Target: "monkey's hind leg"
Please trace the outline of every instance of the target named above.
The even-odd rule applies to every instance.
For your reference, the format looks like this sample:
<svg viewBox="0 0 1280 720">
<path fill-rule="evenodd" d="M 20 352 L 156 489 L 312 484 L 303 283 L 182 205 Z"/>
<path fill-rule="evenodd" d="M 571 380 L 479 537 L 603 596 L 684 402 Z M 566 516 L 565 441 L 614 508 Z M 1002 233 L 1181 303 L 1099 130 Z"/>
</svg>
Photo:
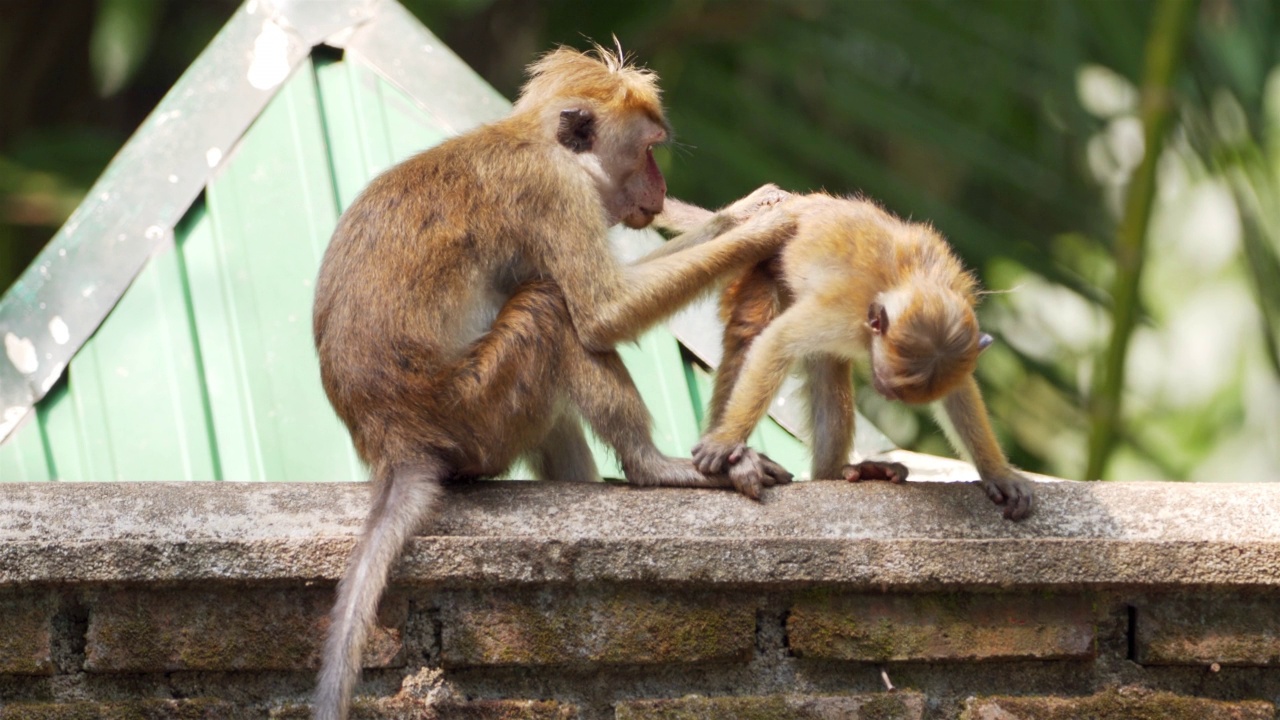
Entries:
<svg viewBox="0 0 1280 720">
<path fill-rule="evenodd" d="M 577 413 L 571 408 L 564 408 L 559 412 L 546 437 L 527 457 L 536 478 L 544 480 L 563 480 L 575 482 L 596 482 L 601 479 Z"/>
<path fill-rule="evenodd" d="M 709 430 L 720 425 L 735 385 L 742 370 L 750 346 L 781 311 L 784 295 L 780 292 L 778 259 L 776 255 L 754 265 L 727 285 L 721 298 L 721 314 L 725 324 L 721 361 L 715 372 L 712 398 L 708 410 L 706 423 Z M 725 472 L 737 491 L 758 500 L 762 488 L 791 482 L 792 474 L 765 455 L 741 443 L 727 459 L 728 463 L 716 470 Z"/>
<path fill-rule="evenodd" d="M 852 381 L 852 363 L 847 359 L 829 355 L 809 357 L 804 363 L 804 390 L 808 405 L 812 455 L 812 480 L 843 478 L 842 472 L 847 466 L 854 439 L 855 420 Z"/>
<path fill-rule="evenodd" d="M 415 406 L 434 409 L 433 424 L 448 428 L 457 447 L 457 469 L 462 475 L 487 476 L 504 473 L 517 457 L 530 458 L 535 470 L 544 469 L 549 475 L 563 471 L 578 476 L 595 473 L 584 469 L 585 440 L 573 442 L 572 425 L 563 425 L 559 418 L 565 402 L 562 387 L 564 371 L 563 346 L 577 343 L 562 293 L 555 283 L 544 281 L 522 283 L 502 307 L 489 331 L 476 340 L 444 380 L 415 389 L 421 397 Z M 538 449 L 550 447 L 551 435 L 570 444 L 558 449 L 555 460 Z M 564 452 L 569 452 L 573 460 L 564 460 Z"/>
<path fill-rule="evenodd" d="M 813 479 L 831 479 L 842 478 L 850 482 L 877 480 L 901 483 L 907 479 L 908 469 L 899 462 L 865 461 L 854 464 L 847 463 L 854 441 L 855 413 L 852 382 L 852 363 L 846 359 L 832 356 L 822 356 L 805 361 L 806 395 L 809 405 L 813 453 Z"/>
<path fill-rule="evenodd" d="M 706 426 L 712 429 L 720 425 L 731 394 L 741 372 L 750 346 L 779 313 L 781 300 L 778 292 L 775 256 L 755 265 L 727 285 L 720 300 L 722 318 L 725 326 L 723 337 L 721 361 L 715 372 L 712 399 L 708 410 Z"/>
</svg>

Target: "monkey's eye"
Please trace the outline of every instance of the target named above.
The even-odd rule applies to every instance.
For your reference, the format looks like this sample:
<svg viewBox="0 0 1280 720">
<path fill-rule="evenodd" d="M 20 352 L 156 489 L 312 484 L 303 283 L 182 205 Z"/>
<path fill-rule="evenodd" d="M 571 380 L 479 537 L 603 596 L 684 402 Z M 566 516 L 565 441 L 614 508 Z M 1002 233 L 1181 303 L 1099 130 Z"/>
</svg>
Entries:
<svg viewBox="0 0 1280 720">
<path fill-rule="evenodd" d="M 867 324 L 874 334 L 883 336 L 889 329 L 889 321 L 886 310 L 883 305 L 874 302 L 869 306 L 868 313 Z"/>
</svg>

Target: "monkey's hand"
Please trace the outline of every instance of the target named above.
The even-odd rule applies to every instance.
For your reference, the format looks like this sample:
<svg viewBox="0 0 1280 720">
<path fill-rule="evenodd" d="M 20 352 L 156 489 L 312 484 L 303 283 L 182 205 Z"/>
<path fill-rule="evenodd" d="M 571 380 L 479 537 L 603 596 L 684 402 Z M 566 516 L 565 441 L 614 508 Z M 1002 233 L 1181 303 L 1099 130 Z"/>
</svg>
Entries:
<svg viewBox="0 0 1280 720">
<path fill-rule="evenodd" d="M 980 485 L 993 502 L 1004 507 L 1003 515 L 1007 520 L 1021 520 L 1029 516 L 1032 509 L 1034 492 L 1033 481 L 1010 468 L 1000 473 L 982 477 Z"/>
<path fill-rule="evenodd" d="M 729 218 L 736 224 L 740 224 L 750 219 L 760 212 L 776 205 L 790 198 L 792 194 L 772 184 L 766 184 L 754 191 L 749 195 L 735 202 L 723 209 L 718 213 Z"/>
<path fill-rule="evenodd" d="M 791 482 L 793 476 L 780 465 L 742 443 L 717 441 L 709 438 L 705 438 L 693 448 L 693 462 L 700 471 L 707 475 L 727 474 L 734 488 L 739 492 L 753 499 L 759 499 L 762 489 Z"/>
<path fill-rule="evenodd" d="M 844 479 L 850 482 L 877 480 L 882 480 L 897 484 L 905 482 L 908 475 L 908 470 L 903 464 L 895 462 L 868 461 L 855 464 L 848 464 L 843 467 L 841 472 Z"/>
</svg>

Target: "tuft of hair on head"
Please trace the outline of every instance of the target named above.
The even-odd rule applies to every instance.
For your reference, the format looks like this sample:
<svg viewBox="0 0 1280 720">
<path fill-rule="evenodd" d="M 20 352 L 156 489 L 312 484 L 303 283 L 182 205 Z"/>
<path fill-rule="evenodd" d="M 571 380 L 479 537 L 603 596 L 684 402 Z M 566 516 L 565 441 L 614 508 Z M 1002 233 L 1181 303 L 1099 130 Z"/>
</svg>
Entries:
<svg viewBox="0 0 1280 720">
<path fill-rule="evenodd" d="M 532 109 L 567 100 L 586 100 L 612 110 L 639 110 L 665 123 L 657 74 L 648 69 L 633 65 L 615 36 L 615 47 L 611 49 L 594 42 L 591 50 L 585 52 L 566 46 L 561 46 L 544 54 L 527 67 L 528 78 L 515 105 L 516 112 Z"/>
<path fill-rule="evenodd" d="M 930 288 L 914 292 L 905 307 L 894 321 L 885 339 L 888 356 L 895 380 L 895 387 L 905 401 L 913 403 L 930 402 L 947 394 L 976 368 L 981 333 L 971 305 L 965 301 L 962 295 L 948 288 Z"/>
</svg>

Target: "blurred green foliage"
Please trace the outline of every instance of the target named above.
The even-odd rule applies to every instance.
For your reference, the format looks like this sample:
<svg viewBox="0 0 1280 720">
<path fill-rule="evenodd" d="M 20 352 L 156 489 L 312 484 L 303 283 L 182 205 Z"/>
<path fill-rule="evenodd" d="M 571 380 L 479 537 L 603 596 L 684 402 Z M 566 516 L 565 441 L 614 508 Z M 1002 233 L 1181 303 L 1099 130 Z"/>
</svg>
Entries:
<svg viewBox="0 0 1280 720">
<path fill-rule="evenodd" d="M 626 49 L 661 75 L 676 139 L 661 160 L 673 195 L 706 205 L 721 205 L 767 181 L 792 189 L 867 194 L 901 215 L 933 222 L 992 290 L 980 316 L 1000 342 L 985 354 L 979 371 L 998 426 L 1014 461 L 1030 469 L 1078 478 L 1086 471 L 1089 395 L 1098 361 L 1111 341 L 1114 241 L 1124 220 L 1126 192 L 1145 152 L 1139 99 L 1158 0 L 655 0 L 601 3 L 594 0 L 404 0 L 404 4 L 504 94 L 513 98 L 529 58 L 559 42 L 578 46 L 616 34 Z M 1143 264 L 1130 310 L 1137 319 L 1117 398 L 1123 404 L 1105 477 L 1268 480 L 1280 477 L 1280 44 L 1280 11 L 1270 0 L 1204 0 L 1194 4 L 1170 82 L 1173 115 L 1158 158 Z M 231 0 L 23 0 L 0 3 L 0 181 L 0 287 L 6 287 L 66 217 L 110 157 L 239 4 Z M 945 454 L 945 441 L 921 413 L 860 392 L 862 409 L 902 445 Z"/>
</svg>

